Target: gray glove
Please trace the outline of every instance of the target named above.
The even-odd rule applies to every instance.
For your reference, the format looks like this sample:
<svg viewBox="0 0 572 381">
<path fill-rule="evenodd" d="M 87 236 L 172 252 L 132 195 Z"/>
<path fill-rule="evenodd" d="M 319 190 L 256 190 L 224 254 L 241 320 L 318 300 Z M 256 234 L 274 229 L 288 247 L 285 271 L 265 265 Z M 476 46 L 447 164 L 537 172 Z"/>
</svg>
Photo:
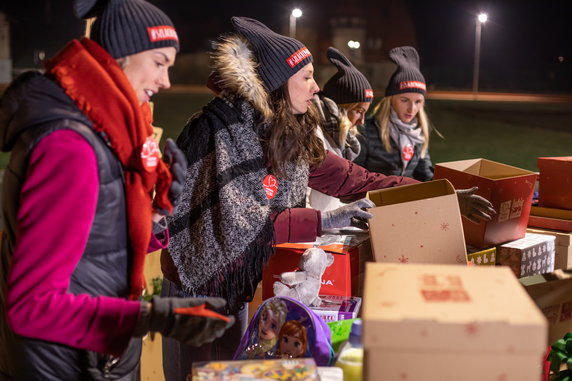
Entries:
<svg viewBox="0 0 572 381">
<path fill-rule="evenodd" d="M 346 138 L 346 142 L 347 146 L 342 148 L 342 153 L 344 158 L 348 160 L 353 161 L 359 154 L 361 150 L 361 145 L 358 139 L 349 131 Z"/>
<path fill-rule="evenodd" d="M 173 215 L 181 199 L 185 180 L 185 176 L 187 168 L 187 160 L 184 153 L 179 149 L 174 141 L 170 137 L 166 142 L 164 150 L 164 160 L 170 167 L 170 171 L 172 175 L 172 180 L 168 195 L 169 200 L 173 207 Z M 161 209 L 157 209 L 158 212 L 163 215 L 168 215 L 168 211 Z"/>
<path fill-rule="evenodd" d="M 141 301 L 141 312 L 133 336 L 140 337 L 150 331 L 155 332 L 160 332 L 163 336 L 172 338 L 183 342 L 188 345 L 197 346 L 210 342 L 222 336 L 226 329 L 234 324 L 234 317 L 221 315 L 205 307 L 216 309 L 226 306 L 226 301 L 221 298 L 163 298 L 154 296 L 151 303 Z"/>
<path fill-rule="evenodd" d="M 372 218 L 374 216 L 365 210 L 365 208 L 371 208 L 376 206 L 371 200 L 364 198 L 349 204 L 330 211 L 322 212 L 321 215 L 321 219 L 322 229 L 342 228 L 352 225 L 352 219 L 354 218 L 363 220 Z"/>
<path fill-rule="evenodd" d="M 487 199 L 475 194 L 478 190 L 478 187 L 474 187 L 469 189 L 456 190 L 460 209 L 462 215 L 477 224 L 483 221 L 489 221 L 492 219 L 491 215 L 496 213 L 491 203 Z"/>
</svg>

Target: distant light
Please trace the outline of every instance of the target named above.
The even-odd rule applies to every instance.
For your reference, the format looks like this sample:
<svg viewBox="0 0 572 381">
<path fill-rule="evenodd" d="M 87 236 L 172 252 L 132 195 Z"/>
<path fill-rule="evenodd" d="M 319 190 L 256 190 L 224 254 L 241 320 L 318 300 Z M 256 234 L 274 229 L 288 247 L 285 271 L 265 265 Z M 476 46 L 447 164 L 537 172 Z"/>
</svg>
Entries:
<svg viewBox="0 0 572 381">
<path fill-rule="evenodd" d="M 559 56 L 558 59 L 559 62 L 561 63 L 565 61 L 565 58 L 563 56 Z"/>
<path fill-rule="evenodd" d="M 293 8 L 292 15 L 293 17 L 298 18 L 302 16 L 302 12 L 301 9 L 297 8 L 295 8 L 294 10 Z"/>
<path fill-rule="evenodd" d="M 478 21 L 481 23 L 485 23 L 488 19 L 488 15 L 485 13 L 480 13 L 478 16 Z"/>
<path fill-rule="evenodd" d="M 352 49 L 359 49 L 360 45 L 359 41 L 355 41 L 352 40 L 348 41 L 348 47 Z"/>
</svg>

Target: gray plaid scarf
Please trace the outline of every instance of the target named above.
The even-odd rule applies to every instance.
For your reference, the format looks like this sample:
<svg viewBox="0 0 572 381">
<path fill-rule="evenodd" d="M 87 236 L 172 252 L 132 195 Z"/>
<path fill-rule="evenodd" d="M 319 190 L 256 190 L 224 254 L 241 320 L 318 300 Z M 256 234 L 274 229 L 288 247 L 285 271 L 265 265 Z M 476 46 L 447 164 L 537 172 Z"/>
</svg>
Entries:
<svg viewBox="0 0 572 381">
<path fill-rule="evenodd" d="M 185 151 L 189 164 L 181 203 L 173 217 L 168 218 L 170 235 L 169 252 L 178 271 L 181 282 L 186 292 L 195 295 L 221 296 L 227 299 L 229 310 L 236 310 L 239 304 L 253 296 L 257 285 L 261 278 L 262 268 L 273 252 L 272 245 L 274 232 L 271 217 L 272 213 L 303 205 L 309 170 L 307 164 L 287 165 L 288 179 L 278 178 L 279 186 L 275 198 L 268 200 L 263 185 L 263 180 L 269 173 L 264 159 L 263 148 L 260 142 L 266 127 L 258 121 L 258 112 L 243 98 L 227 96 L 214 98 L 200 113 L 193 117 L 181 134 L 177 142 Z"/>
</svg>

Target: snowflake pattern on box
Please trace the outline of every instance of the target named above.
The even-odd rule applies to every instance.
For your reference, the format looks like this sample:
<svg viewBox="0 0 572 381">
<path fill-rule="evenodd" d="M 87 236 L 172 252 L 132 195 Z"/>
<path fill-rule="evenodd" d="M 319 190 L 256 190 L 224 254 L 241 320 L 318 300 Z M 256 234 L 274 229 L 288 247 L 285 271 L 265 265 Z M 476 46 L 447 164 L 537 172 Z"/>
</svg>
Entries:
<svg viewBox="0 0 572 381">
<path fill-rule="evenodd" d="M 521 277 L 552 272 L 554 269 L 554 264 L 555 248 L 554 243 L 555 237 L 547 235 L 539 234 L 527 233 L 524 238 L 502 245 L 498 249 L 497 260 L 499 264 L 510 266 L 517 277 Z"/>
</svg>

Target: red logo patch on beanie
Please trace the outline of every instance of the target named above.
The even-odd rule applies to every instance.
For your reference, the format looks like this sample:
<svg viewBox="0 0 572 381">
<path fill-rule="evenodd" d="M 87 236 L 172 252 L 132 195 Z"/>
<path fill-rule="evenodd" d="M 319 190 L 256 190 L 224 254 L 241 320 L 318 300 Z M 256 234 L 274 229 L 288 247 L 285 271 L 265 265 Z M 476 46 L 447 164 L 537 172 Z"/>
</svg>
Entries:
<svg viewBox="0 0 572 381">
<path fill-rule="evenodd" d="M 177 33 L 175 29 L 170 26 L 164 25 L 162 26 L 148 27 L 147 29 L 150 41 L 155 42 L 166 40 L 170 40 L 179 41 Z"/>
<path fill-rule="evenodd" d="M 312 56 L 312 55 L 309 50 L 305 47 L 303 47 L 294 53 L 289 57 L 286 60 L 286 61 L 292 69 L 293 68 L 306 58 Z"/>
<path fill-rule="evenodd" d="M 400 90 L 402 90 L 412 88 L 417 88 L 426 91 L 426 84 L 422 82 L 418 81 L 404 81 L 399 83 Z"/>
<path fill-rule="evenodd" d="M 371 89 L 366 89 L 365 92 L 365 98 L 372 98 L 374 97 L 373 90 Z"/>
</svg>

